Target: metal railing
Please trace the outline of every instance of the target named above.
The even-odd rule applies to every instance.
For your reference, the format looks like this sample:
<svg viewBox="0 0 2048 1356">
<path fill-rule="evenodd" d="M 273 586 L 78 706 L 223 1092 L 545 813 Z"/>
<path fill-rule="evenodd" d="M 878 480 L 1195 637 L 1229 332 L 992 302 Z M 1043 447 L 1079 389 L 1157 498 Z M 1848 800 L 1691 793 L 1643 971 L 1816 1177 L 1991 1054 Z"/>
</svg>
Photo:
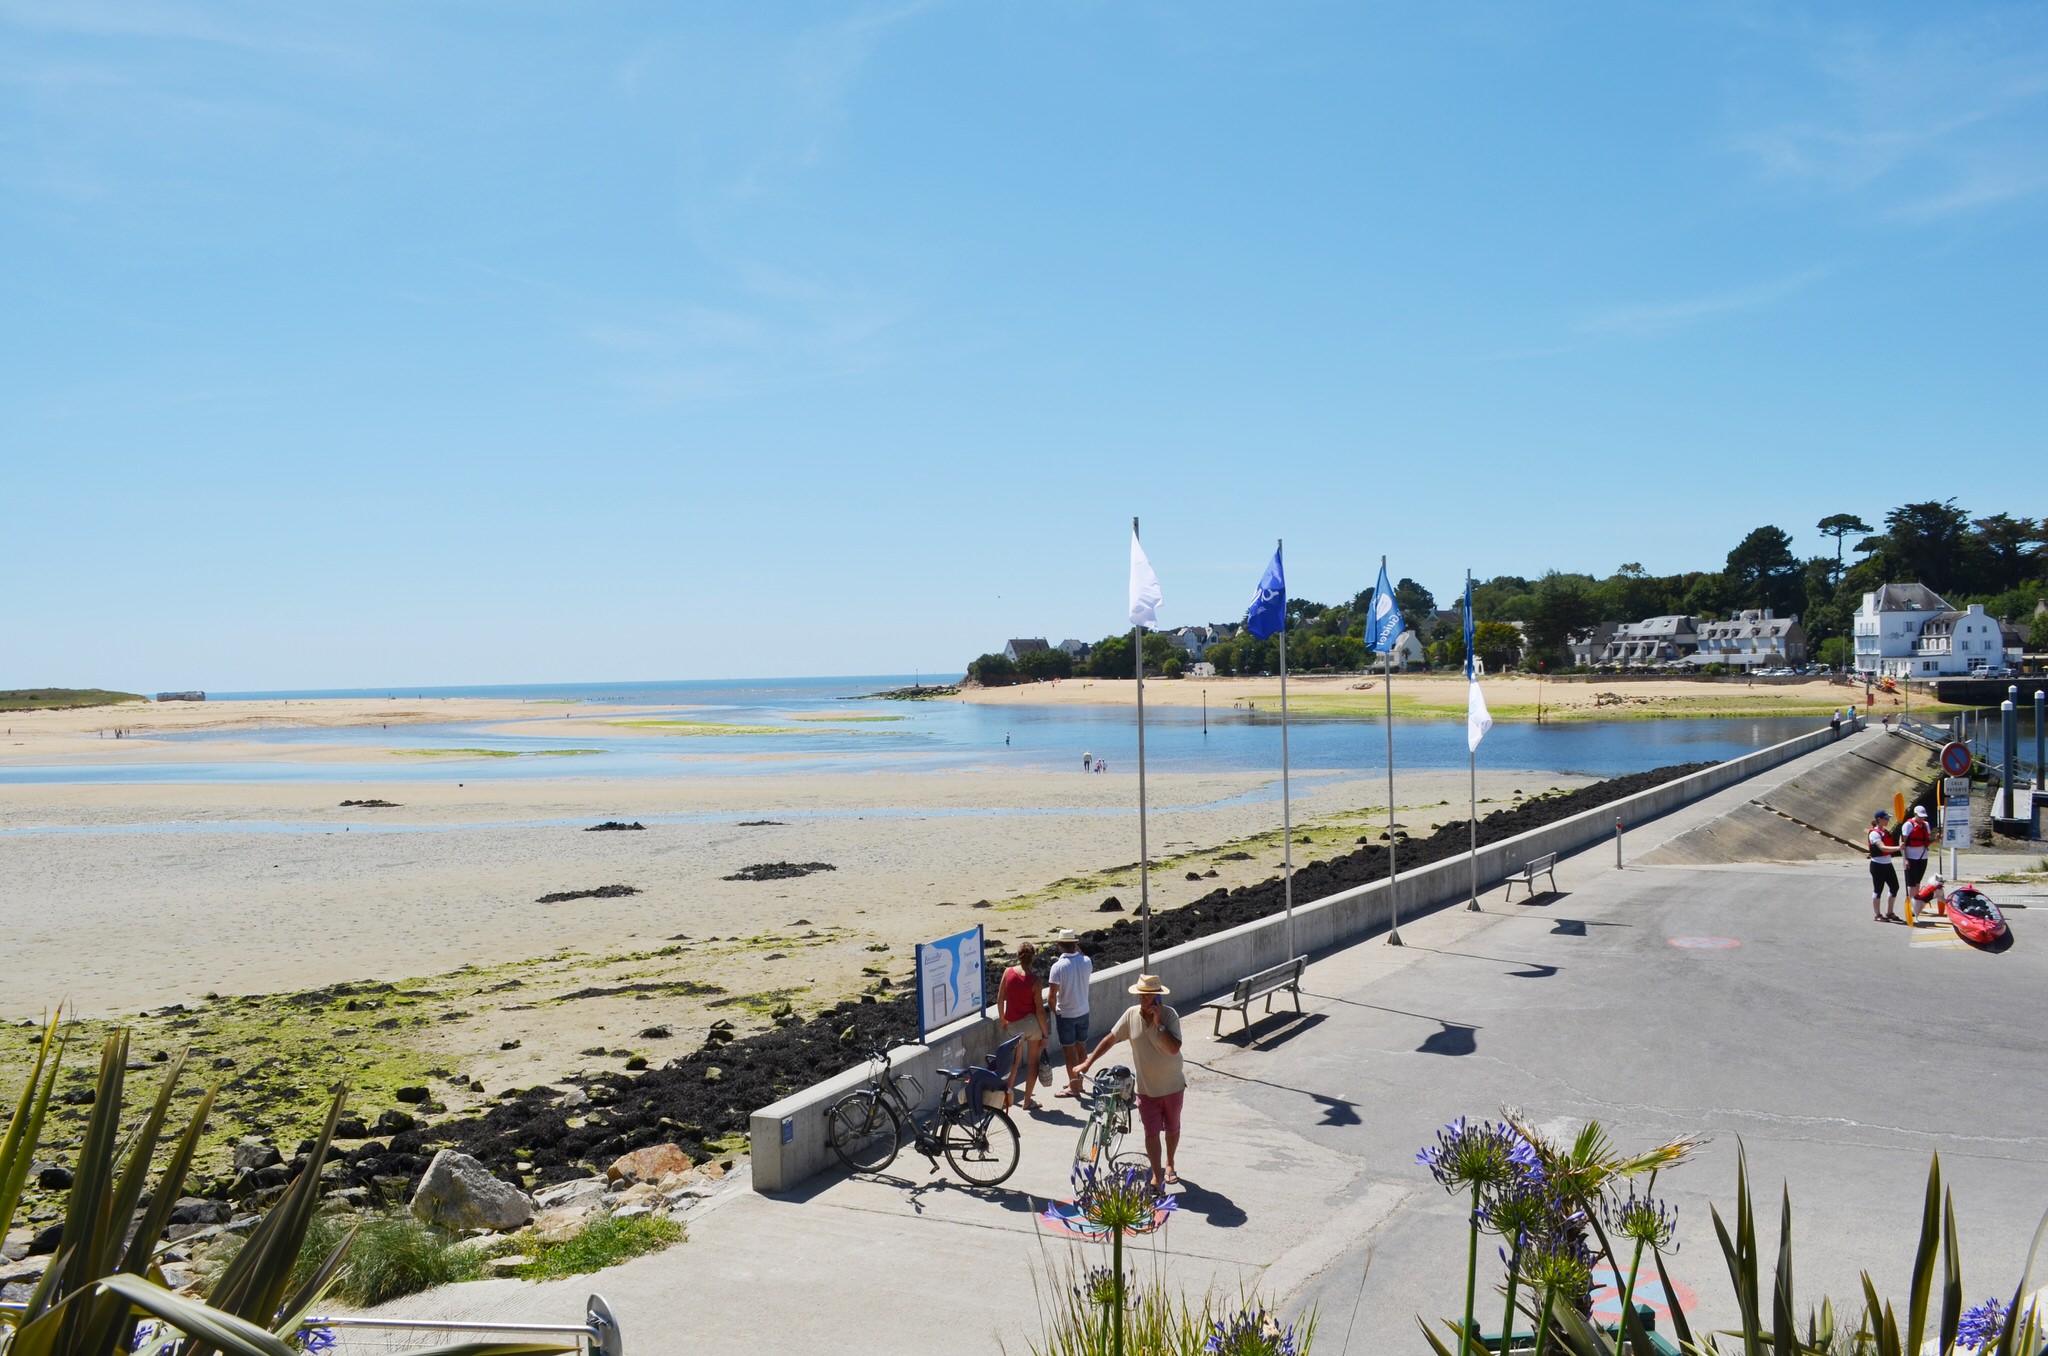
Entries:
<svg viewBox="0 0 2048 1356">
<path fill-rule="evenodd" d="M 551 1324 L 451 1321 L 343 1316 L 305 1318 L 298 1329 L 302 1347 L 321 1356 L 386 1356 L 464 1340 L 517 1339 L 561 1339 L 576 1346 L 581 1356 L 624 1356 L 621 1330 L 607 1302 L 597 1294 L 588 1296 L 583 1324 Z"/>
</svg>

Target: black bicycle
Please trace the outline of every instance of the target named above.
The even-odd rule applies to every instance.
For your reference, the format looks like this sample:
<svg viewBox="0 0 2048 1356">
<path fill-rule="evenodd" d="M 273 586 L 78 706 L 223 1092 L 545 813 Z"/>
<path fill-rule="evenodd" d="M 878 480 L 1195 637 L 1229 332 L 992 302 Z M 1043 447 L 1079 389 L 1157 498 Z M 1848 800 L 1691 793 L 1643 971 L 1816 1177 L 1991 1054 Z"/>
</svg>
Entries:
<svg viewBox="0 0 2048 1356">
<path fill-rule="evenodd" d="M 935 1112 L 923 1119 L 913 1110 L 923 1093 L 916 1076 L 895 1071 L 885 1050 L 871 1049 L 869 1084 L 839 1099 L 827 1111 L 827 1141 L 836 1157 L 852 1172 L 878 1173 L 893 1163 L 909 1127 L 913 1146 L 928 1159 L 934 1172 L 941 1154 L 964 1182 L 981 1187 L 997 1186 L 1013 1173 L 1019 1160 L 1020 1142 L 1016 1126 L 1003 1110 L 986 1104 L 988 1095 L 1002 1096 L 1002 1076 L 990 1070 L 940 1069 L 946 1080 Z"/>
</svg>

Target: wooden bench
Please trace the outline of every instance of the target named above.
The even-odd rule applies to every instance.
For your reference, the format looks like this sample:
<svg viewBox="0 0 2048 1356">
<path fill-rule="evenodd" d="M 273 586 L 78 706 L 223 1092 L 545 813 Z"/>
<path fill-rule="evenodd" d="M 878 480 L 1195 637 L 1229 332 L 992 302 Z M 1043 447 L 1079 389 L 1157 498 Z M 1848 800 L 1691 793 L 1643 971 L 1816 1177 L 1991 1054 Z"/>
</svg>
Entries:
<svg viewBox="0 0 2048 1356">
<path fill-rule="evenodd" d="M 1539 875 L 1549 878 L 1549 892 L 1555 892 L 1557 888 L 1554 873 L 1556 853 L 1549 853 L 1527 862 L 1521 872 L 1509 874 L 1505 879 L 1507 887 L 1505 899 L 1511 899 L 1514 886 L 1518 884 L 1523 885 L 1530 898 L 1534 897 L 1534 881 Z"/>
<path fill-rule="evenodd" d="M 1215 1011 L 1215 1035 L 1220 1036 L 1221 1017 L 1226 1010 L 1238 1010 L 1248 1031 L 1249 1025 L 1249 1003 L 1263 997 L 1266 1001 L 1265 1011 L 1270 1014 L 1273 997 L 1283 990 L 1293 993 L 1297 1014 L 1300 1010 L 1300 982 L 1305 969 L 1306 957 L 1295 958 L 1238 980 L 1229 999 L 1216 1000 L 1203 1006 Z"/>
</svg>

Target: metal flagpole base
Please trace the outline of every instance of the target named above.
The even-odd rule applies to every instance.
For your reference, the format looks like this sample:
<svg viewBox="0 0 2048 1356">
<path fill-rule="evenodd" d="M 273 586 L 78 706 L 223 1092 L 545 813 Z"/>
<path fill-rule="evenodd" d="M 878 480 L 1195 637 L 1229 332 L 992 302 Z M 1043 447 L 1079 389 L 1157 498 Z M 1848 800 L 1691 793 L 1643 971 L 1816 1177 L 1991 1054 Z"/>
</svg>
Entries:
<svg viewBox="0 0 2048 1356">
<path fill-rule="evenodd" d="M 1477 912 L 1483 911 L 1480 904 L 1476 899 L 1468 900 L 1467 911 Z"/>
<path fill-rule="evenodd" d="M 1385 944 L 1391 946 L 1403 946 L 1405 945 L 1397 928 L 1390 931 L 1386 939 Z"/>
</svg>

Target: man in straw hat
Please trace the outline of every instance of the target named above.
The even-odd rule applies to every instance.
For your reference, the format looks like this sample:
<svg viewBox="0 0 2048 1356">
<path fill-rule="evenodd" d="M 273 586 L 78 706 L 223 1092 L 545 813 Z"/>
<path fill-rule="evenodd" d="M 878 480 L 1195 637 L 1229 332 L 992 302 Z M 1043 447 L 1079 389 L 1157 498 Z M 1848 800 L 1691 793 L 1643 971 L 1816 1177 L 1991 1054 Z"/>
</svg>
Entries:
<svg viewBox="0 0 2048 1356">
<path fill-rule="evenodd" d="M 1086 1054 L 1086 1039 L 1089 1027 L 1092 962 L 1080 949 L 1078 937 L 1072 929 L 1061 928 L 1055 931 L 1054 938 L 1060 953 L 1050 967 L 1045 1003 L 1052 1014 L 1057 1042 L 1061 1046 L 1068 1075 L 1068 1086 L 1054 1095 L 1061 1097 L 1079 1098 L 1082 1091 L 1080 1066 Z"/>
<path fill-rule="evenodd" d="M 1186 1083 L 1181 1052 L 1183 1045 L 1180 1022 L 1176 1011 L 1159 1000 L 1171 992 L 1157 975 L 1145 974 L 1128 991 L 1139 998 L 1137 1004 L 1127 1009 L 1079 1068 L 1082 1074 L 1122 1040 L 1130 1043 L 1152 1183 L 1156 1189 L 1179 1181 L 1174 1161 L 1181 1132 L 1181 1113 Z"/>
</svg>

